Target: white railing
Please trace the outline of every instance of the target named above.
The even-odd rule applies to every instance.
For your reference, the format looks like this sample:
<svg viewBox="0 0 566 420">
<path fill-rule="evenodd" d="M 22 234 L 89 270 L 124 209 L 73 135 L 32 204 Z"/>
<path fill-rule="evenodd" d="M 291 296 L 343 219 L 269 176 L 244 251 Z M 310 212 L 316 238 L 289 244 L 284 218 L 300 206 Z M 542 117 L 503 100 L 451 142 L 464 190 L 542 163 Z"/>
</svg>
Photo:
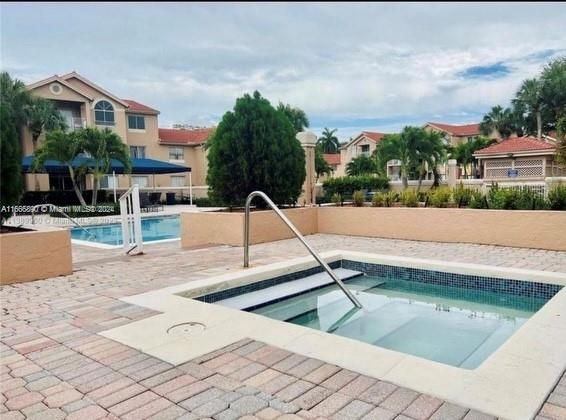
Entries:
<svg viewBox="0 0 566 420">
<path fill-rule="evenodd" d="M 122 230 L 123 248 L 127 255 L 136 248 L 139 254 L 143 253 L 143 241 L 141 225 L 141 216 L 139 192 L 139 187 L 136 183 L 122 195 L 119 199 Z"/>
</svg>

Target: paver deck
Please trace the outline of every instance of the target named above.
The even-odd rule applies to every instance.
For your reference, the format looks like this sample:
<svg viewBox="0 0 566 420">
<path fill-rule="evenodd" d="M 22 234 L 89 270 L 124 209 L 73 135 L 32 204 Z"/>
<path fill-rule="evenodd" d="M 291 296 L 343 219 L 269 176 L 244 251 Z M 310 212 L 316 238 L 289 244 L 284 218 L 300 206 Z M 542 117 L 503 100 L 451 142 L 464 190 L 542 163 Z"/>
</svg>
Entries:
<svg viewBox="0 0 566 420">
<path fill-rule="evenodd" d="M 103 250 L 74 246 L 75 271 L 69 276 L 1 287 L 2 310 L 0 336 L 0 415 L 1 419 L 48 418 L 91 419 L 108 418 L 141 419 L 210 418 L 221 419 L 246 418 L 419 419 L 488 419 L 492 417 L 404 388 L 258 342 L 244 340 L 179 366 L 174 366 L 101 336 L 98 332 L 154 315 L 153 311 L 119 301 L 122 297 L 242 269 L 242 248 L 222 247 L 211 249 L 181 250 L 177 242 L 146 247 L 147 255 L 123 258 L 118 250 Z M 347 249 L 367 252 L 553 271 L 566 272 L 566 253 L 464 244 L 448 244 L 349 237 L 330 235 L 312 235 L 309 240 L 317 250 Z M 252 265 L 266 264 L 307 254 L 296 240 L 287 240 L 251 247 Z M 539 419 L 566 419 L 566 377 L 564 375 L 541 408 Z"/>
</svg>

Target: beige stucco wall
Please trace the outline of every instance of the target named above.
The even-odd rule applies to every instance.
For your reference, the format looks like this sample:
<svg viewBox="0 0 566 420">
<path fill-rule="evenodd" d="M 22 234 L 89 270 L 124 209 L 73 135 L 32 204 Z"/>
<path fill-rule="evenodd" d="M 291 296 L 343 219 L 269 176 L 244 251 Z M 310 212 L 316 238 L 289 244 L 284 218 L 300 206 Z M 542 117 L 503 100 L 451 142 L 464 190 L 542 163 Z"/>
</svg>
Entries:
<svg viewBox="0 0 566 420">
<path fill-rule="evenodd" d="M 0 284 L 7 284 L 23 282 L 70 274 L 72 270 L 72 257 L 70 231 L 65 229 L 45 228 L 40 231 L 21 232 L 4 234 L 0 234 Z"/>
<path fill-rule="evenodd" d="M 538 211 L 522 211 L 455 209 L 417 208 L 343 208 L 327 207 L 318 209 L 318 233 L 324 233 L 427 241 L 472 243 L 566 251 L 566 212 Z"/>
<path fill-rule="evenodd" d="M 470 243 L 566 251 L 566 212 L 485 210 L 465 209 L 409 208 L 392 208 L 316 207 L 285 210 L 285 213 L 304 235 L 319 233 L 425 241 L 461 243 Z M 235 246 L 243 246 L 243 233 L 244 213 L 208 212 L 206 213 L 183 213 L 181 217 L 181 238 L 183 248 L 208 244 L 223 244 Z M 273 212 L 269 211 L 252 212 L 250 243 L 254 244 L 292 238 L 292 234 Z"/>
<path fill-rule="evenodd" d="M 208 244 L 223 244 L 235 246 L 243 246 L 244 238 L 244 212 L 203 212 L 201 213 L 181 213 L 181 241 L 182 247 L 190 247 Z M 272 210 L 251 212 L 250 244 L 254 244 L 275 241 L 295 237 L 292 233 Z M 298 208 L 285 210 L 285 214 L 304 236 L 317 233 L 317 208 Z"/>
</svg>

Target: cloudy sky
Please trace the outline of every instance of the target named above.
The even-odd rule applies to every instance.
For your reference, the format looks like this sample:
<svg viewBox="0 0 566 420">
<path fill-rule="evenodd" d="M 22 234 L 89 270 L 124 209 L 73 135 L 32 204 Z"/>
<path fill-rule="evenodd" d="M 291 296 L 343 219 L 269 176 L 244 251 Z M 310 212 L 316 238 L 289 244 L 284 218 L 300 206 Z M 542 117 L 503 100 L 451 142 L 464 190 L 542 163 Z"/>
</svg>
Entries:
<svg viewBox="0 0 566 420">
<path fill-rule="evenodd" d="M 426 121 L 461 123 L 476 122 L 494 104 L 507 104 L 523 78 L 534 76 L 549 59 L 566 54 L 566 3 L 506 4 L 422 4 L 169 4 L 165 3 L 121 4 L 35 4 L 1 3 L 1 69 L 26 82 L 74 70 L 123 98 L 134 99 L 161 110 L 160 125 L 165 127 L 177 122 L 205 125 L 215 124 L 243 93 L 258 90 L 274 104 L 281 101 L 303 108 L 310 118 L 312 128 L 318 133 L 322 127 L 338 128 L 340 137 L 345 140 L 363 129 L 390 132 L 408 124 L 421 124 Z"/>
</svg>

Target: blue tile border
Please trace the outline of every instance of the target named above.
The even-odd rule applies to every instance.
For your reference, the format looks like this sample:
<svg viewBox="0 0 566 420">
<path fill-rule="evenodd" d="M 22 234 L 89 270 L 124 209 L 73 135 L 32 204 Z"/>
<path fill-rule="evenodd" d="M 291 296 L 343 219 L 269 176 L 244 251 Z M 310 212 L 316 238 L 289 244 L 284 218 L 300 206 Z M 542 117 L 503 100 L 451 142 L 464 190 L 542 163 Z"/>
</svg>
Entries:
<svg viewBox="0 0 566 420">
<path fill-rule="evenodd" d="M 340 260 L 329 264 L 331 268 L 342 268 L 359 271 L 367 275 L 405 280 L 413 282 L 430 284 L 506 294 L 511 295 L 547 299 L 551 298 L 563 287 L 558 285 L 534 282 L 505 279 L 500 278 L 469 275 L 398 266 L 394 266 L 346 260 Z M 208 303 L 212 303 L 254 291 L 259 290 L 322 272 L 322 268 L 317 266 L 312 268 L 264 280 L 250 284 L 216 292 L 195 298 L 197 300 Z"/>
<path fill-rule="evenodd" d="M 361 271 L 366 274 L 374 276 L 395 278 L 408 281 L 455 287 L 500 293 L 512 295 L 550 299 L 563 287 L 558 285 L 526 281 L 513 280 L 500 278 L 469 275 L 398 266 L 393 266 L 361 262 L 346 260 L 342 260 L 342 267 L 353 270 Z"/>
</svg>

